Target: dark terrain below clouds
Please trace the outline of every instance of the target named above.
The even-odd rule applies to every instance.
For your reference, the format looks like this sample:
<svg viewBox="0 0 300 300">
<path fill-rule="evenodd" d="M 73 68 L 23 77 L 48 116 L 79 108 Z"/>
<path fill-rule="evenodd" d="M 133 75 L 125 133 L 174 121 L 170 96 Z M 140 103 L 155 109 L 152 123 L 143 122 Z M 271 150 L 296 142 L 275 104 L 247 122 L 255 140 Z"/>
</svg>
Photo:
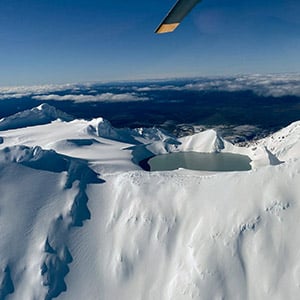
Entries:
<svg viewBox="0 0 300 300">
<path fill-rule="evenodd" d="M 0 88 L 0 117 L 5 117 L 23 110 L 31 108 L 45 102 L 77 118 L 92 119 L 90 118 L 101 116 L 108 120 L 116 127 L 145 127 L 160 126 L 175 133 L 181 125 L 201 125 L 209 127 L 217 127 L 222 131 L 231 128 L 233 133 L 239 128 L 251 138 L 259 133 L 265 134 L 283 127 L 294 121 L 300 120 L 300 74 L 274 74 L 272 75 L 245 75 L 226 77 L 200 78 L 156 81 L 78 84 L 52 85 L 25 87 L 14 87 Z"/>
</svg>

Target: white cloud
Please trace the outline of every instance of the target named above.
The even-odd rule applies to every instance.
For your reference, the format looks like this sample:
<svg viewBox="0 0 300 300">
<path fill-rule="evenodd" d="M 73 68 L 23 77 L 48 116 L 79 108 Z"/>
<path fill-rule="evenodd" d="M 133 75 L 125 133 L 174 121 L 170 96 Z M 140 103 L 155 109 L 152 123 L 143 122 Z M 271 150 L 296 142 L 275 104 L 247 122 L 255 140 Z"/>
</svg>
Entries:
<svg viewBox="0 0 300 300">
<path fill-rule="evenodd" d="M 102 93 L 104 94 L 92 95 L 86 95 L 82 94 L 76 95 L 68 94 L 70 95 L 56 95 L 58 94 L 40 95 L 34 96 L 31 98 L 38 100 L 47 101 L 51 100 L 60 101 L 73 101 L 77 103 L 90 102 L 125 102 L 144 101 L 149 100 L 149 98 L 137 95 L 138 94 L 132 93 L 115 94 L 113 93 Z"/>
<path fill-rule="evenodd" d="M 31 97 L 34 99 L 45 101 L 50 100 L 56 100 L 82 102 L 93 102 L 97 101 L 114 102 L 119 102 L 144 101 L 150 99 L 142 93 L 157 91 L 182 91 L 186 90 L 201 91 L 227 91 L 232 92 L 250 90 L 258 95 L 278 97 L 290 95 L 300 97 L 300 73 L 293 74 L 249 75 L 243 75 L 227 77 L 216 77 L 193 79 L 189 83 L 184 85 L 184 81 L 180 81 L 171 85 L 163 80 L 158 83 L 150 83 L 137 87 L 133 85 L 129 87 L 136 93 L 128 92 L 128 87 L 121 86 L 115 88 L 113 93 L 108 93 L 95 94 L 100 83 L 69 84 L 57 85 L 52 85 L 8 87 L 0 87 L 0 100 L 11 99 L 19 99 L 25 97 Z M 66 95 L 57 95 L 61 92 L 69 93 Z"/>
<path fill-rule="evenodd" d="M 257 95 L 278 97 L 285 96 L 300 96 L 300 74 L 283 74 L 279 75 L 246 75 L 228 78 L 213 80 L 206 82 L 197 83 L 185 86 L 185 88 L 193 90 L 210 90 L 208 89 L 223 91 L 233 91 L 231 92 L 239 91 L 250 90 L 257 94 Z"/>
<path fill-rule="evenodd" d="M 0 100 L 13 99 L 18 99 L 24 97 L 32 97 L 32 99 L 40 100 L 45 101 L 53 100 L 62 101 L 73 101 L 78 103 L 87 102 L 94 102 L 98 101 L 107 102 L 122 102 L 145 101 L 150 99 L 136 93 L 104 93 L 96 95 L 91 95 L 90 92 L 96 90 L 93 90 L 95 84 L 87 83 L 85 84 L 75 84 L 53 85 L 32 86 L 26 87 L 27 86 L 11 87 L 0 87 Z M 58 95 L 57 92 L 63 92 L 69 90 L 76 93 L 76 94 Z M 87 89 L 86 94 L 77 94 L 82 89 Z"/>
<path fill-rule="evenodd" d="M 62 85 L 51 85 L 31 86 L 27 86 L 5 87 L 0 87 L 0 100 L 10 99 L 15 98 L 19 98 L 26 97 L 34 95 L 45 94 L 54 92 L 63 91 L 76 88 L 77 85 L 73 84 L 66 84 Z"/>
<path fill-rule="evenodd" d="M 24 97 L 31 96 L 31 93 L 15 93 L 1 94 L 0 92 L 0 100 L 13 99 L 19 99 Z"/>
<path fill-rule="evenodd" d="M 176 91 L 190 90 L 199 91 L 225 91 L 232 92 L 250 90 L 257 94 L 257 95 L 278 97 L 285 96 L 300 96 L 300 74 L 281 74 L 261 75 L 258 74 L 254 75 L 244 75 L 228 77 L 201 78 L 183 86 L 169 85 L 152 85 L 136 88 L 138 92 L 171 90 Z"/>
<path fill-rule="evenodd" d="M 149 86 L 135 88 L 136 91 L 141 92 L 161 91 L 174 90 L 182 90 L 182 87 L 181 87 L 174 85 L 151 85 Z"/>
<path fill-rule="evenodd" d="M 32 86 L 26 87 L 27 86 L 12 87 L 0 87 L 0 100 L 13 99 L 18 99 L 24 97 L 32 97 L 32 99 L 46 101 L 54 100 L 59 101 L 73 101 L 78 103 L 87 102 L 121 102 L 144 101 L 149 100 L 149 98 L 144 96 L 137 93 L 108 93 L 110 92 L 93 95 L 91 92 L 96 92 L 95 87 L 96 84 L 88 83 L 83 84 L 75 84 L 53 85 Z M 71 93 L 66 95 L 58 95 L 57 92 L 65 92 L 67 91 L 71 91 Z M 84 94 L 77 94 L 84 88 Z"/>
<path fill-rule="evenodd" d="M 72 89 L 76 87 L 78 85 L 74 84 L 73 84 L 53 85 L 49 84 L 51 85 L 30 86 L 25 86 L 5 87 L 0 87 L 0 92 L 1 94 L 26 93 L 34 94 L 41 93 L 45 93 L 53 91 L 62 91 L 68 89 Z"/>
</svg>

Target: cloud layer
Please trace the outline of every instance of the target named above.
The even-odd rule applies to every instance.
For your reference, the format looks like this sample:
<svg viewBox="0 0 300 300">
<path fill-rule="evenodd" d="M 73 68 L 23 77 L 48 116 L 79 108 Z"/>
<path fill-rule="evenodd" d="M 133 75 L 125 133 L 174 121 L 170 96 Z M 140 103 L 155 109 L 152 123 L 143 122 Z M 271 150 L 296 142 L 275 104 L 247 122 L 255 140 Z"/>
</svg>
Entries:
<svg viewBox="0 0 300 300">
<path fill-rule="evenodd" d="M 46 101 L 52 100 L 59 101 L 73 101 L 77 103 L 92 102 L 125 102 L 140 101 L 144 101 L 149 100 L 149 98 L 137 95 L 138 94 L 132 93 L 115 94 L 113 93 L 102 93 L 104 94 L 90 95 L 86 95 L 82 94 L 76 95 L 70 94 L 61 96 L 61 95 L 54 94 L 44 95 L 33 96 L 32 98 L 37 100 Z"/>
<path fill-rule="evenodd" d="M 0 87 L 0 99 L 6 99 L 19 98 L 26 97 L 34 95 L 45 94 L 53 92 L 56 92 L 63 91 L 71 89 L 71 90 L 76 88 L 76 85 L 72 84 L 66 84 L 62 85 L 49 85 L 31 86 L 27 86 L 5 87 Z"/>
<path fill-rule="evenodd" d="M 26 87 L 22 86 L 18 87 L 0 87 L 0 100 L 15 99 L 20 99 L 25 97 L 29 97 L 36 100 L 45 101 L 72 101 L 77 103 L 92 102 L 121 102 L 144 101 L 149 100 L 149 98 L 140 93 L 132 92 L 122 92 L 121 88 L 119 89 L 119 93 L 115 93 L 107 92 L 102 93 L 93 95 L 91 92 L 95 93 L 98 90 L 94 90 L 95 85 L 91 84 L 66 84 L 64 85 L 52 85 L 34 86 Z M 68 94 L 62 95 L 56 93 L 68 92 Z"/>
<path fill-rule="evenodd" d="M 151 85 L 137 88 L 136 90 L 140 92 L 146 92 L 162 90 L 163 91 L 167 90 L 182 91 L 186 90 L 201 91 L 226 91 L 231 92 L 252 90 L 257 95 L 266 97 L 270 96 L 274 97 L 291 96 L 296 96 L 300 97 L 300 74 L 272 74 L 270 75 L 243 75 L 231 77 L 225 77 L 203 78 L 196 80 L 192 80 L 192 83 L 186 84 L 182 86 L 174 85 Z"/>
<path fill-rule="evenodd" d="M 72 101 L 77 103 L 92 102 L 127 102 L 146 101 L 152 98 L 151 93 L 159 91 L 224 91 L 232 92 L 243 91 L 251 91 L 260 96 L 269 97 L 295 96 L 300 97 L 300 73 L 292 74 L 250 75 L 243 75 L 227 77 L 211 77 L 177 81 L 157 81 L 156 83 L 150 82 L 140 82 L 138 87 L 136 83 L 124 84 L 120 84 L 119 86 L 106 84 L 105 86 L 98 83 L 53 85 L 49 85 L 25 87 L 0 87 L 0 100 L 15 99 L 20 99 L 26 97 L 36 100 L 43 101 Z"/>
</svg>

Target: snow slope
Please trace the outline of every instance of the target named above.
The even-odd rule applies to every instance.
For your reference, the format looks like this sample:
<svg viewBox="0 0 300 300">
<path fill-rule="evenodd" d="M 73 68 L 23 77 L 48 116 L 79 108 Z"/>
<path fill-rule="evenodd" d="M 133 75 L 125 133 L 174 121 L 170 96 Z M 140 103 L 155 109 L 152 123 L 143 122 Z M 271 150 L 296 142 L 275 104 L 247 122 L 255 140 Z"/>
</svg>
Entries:
<svg viewBox="0 0 300 300">
<path fill-rule="evenodd" d="M 6 119 L 6 129 L 0 132 L 0 299 L 97 299 L 101 300 L 136 299 L 300 299 L 300 267 L 299 256 L 300 236 L 297 231 L 300 214 L 300 163 L 299 122 L 294 123 L 271 136 L 246 147 L 237 147 L 222 139 L 215 131 L 211 130 L 178 139 L 156 129 L 114 129 L 108 121 L 98 118 L 91 121 L 64 119 L 61 112 L 56 111 L 58 120 L 33 126 L 31 114 L 27 119 L 22 113 Z M 151 155 L 177 151 L 224 152 L 247 154 L 252 160 L 252 170 L 245 172 L 206 172 L 183 170 L 164 172 L 145 172 L 135 163 Z M 21 124 L 20 128 L 15 128 L 15 124 Z"/>
</svg>

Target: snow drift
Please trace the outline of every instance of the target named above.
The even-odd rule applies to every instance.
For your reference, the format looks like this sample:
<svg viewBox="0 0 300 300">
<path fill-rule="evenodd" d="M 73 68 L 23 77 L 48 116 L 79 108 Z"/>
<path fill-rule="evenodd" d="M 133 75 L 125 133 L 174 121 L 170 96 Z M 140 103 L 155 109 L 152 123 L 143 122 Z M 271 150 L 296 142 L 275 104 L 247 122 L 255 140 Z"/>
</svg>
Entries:
<svg viewBox="0 0 300 300">
<path fill-rule="evenodd" d="M 299 121 L 269 137 L 241 148 L 224 140 L 213 130 L 177 139 L 157 129 L 114 129 L 108 121 L 98 118 L 92 121 L 65 119 L 56 110 L 55 121 L 33 126 L 32 113 L 22 113 L 5 119 L 5 125 L 0 132 L 0 299 L 164 299 L 298 299 L 300 295 L 300 272 L 299 253 L 300 237 L 297 233 L 298 220 L 300 216 L 300 200 Z M 180 169 L 169 172 L 146 172 L 140 169 L 137 162 L 152 155 L 178 151 L 224 152 L 248 155 L 252 160 L 252 170 L 245 172 L 205 172 Z"/>
</svg>

